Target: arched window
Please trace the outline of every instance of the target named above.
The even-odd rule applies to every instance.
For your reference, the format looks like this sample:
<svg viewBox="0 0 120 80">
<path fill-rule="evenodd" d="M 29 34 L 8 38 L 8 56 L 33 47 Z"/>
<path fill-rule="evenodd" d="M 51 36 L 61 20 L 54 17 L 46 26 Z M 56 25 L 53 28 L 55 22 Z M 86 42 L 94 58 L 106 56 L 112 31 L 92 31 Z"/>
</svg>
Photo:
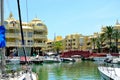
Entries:
<svg viewBox="0 0 120 80">
<path fill-rule="evenodd" d="M 15 21 L 11 21 L 10 23 L 12 26 L 10 27 L 14 27 L 16 23 Z"/>
<path fill-rule="evenodd" d="M 38 22 L 37 26 L 43 26 L 43 24 L 39 23 Z"/>
</svg>

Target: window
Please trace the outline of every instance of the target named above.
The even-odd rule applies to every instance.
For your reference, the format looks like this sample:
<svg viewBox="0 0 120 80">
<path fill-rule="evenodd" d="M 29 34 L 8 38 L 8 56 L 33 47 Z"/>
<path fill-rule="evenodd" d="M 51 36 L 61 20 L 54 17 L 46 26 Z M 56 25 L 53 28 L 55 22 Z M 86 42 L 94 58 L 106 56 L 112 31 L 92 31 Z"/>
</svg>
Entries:
<svg viewBox="0 0 120 80">
<path fill-rule="evenodd" d="M 70 46 L 71 46 L 71 44 L 67 44 Z"/>
<path fill-rule="evenodd" d="M 84 38 L 80 38 L 80 43 L 83 43 L 84 42 Z"/>
<path fill-rule="evenodd" d="M 34 42 L 32 40 L 28 40 L 28 42 Z"/>
<path fill-rule="evenodd" d="M 42 43 L 42 41 L 38 41 L 38 43 Z"/>
<path fill-rule="evenodd" d="M 77 49 L 75 46 L 74 49 Z"/>
<path fill-rule="evenodd" d="M 72 40 L 75 41 L 75 39 Z"/>
<path fill-rule="evenodd" d="M 71 42 L 71 40 L 68 41 Z"/>
<path fill-rule="evenodd" d="M 26 32 L 23 32 L 24 37 L 26 37 Z"/>
<path fill-rule="evenodd" d="M 40 35 L 43 35 L 43 32 L 39 32 Z"/>
<path fill-rule="evenodd" d="M 33 36 L 33 32 L 28 32 L 27 35 L 28 33 L 28 37 L 32 37 Z"/>
<path fill-rule="evenodd" d="M 14 27 L 16 23 L 15 21 L 11 21 L 10 23 L 12 28 L 13 27 Z"/>
<path fill-rule="evenodd" d="M 43 26 L 43 24 L 39 23 L 38 22 L 37 26 Z"/>
<path fill-rule="evenodd" d="M 75 43 L 72 44 L 75 45 Z"/>
<path fill-rule="evenodd" d="M 26 41 L 28 42 L 28 45 L 32 45 L 33 43 L 33 41 L 31 40 Z"/>
</svg>

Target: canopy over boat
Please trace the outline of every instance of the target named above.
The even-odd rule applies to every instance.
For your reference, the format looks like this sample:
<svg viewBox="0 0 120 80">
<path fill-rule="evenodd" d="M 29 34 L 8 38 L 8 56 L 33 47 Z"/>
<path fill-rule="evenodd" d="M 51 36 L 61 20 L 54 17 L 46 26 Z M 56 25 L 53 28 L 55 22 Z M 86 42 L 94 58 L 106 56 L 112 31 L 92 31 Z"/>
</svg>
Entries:
<svg viewBox="0 0 120 80">
<path fill-rule="evenodd" d="M 49 53 L 45 53 L 50 56 L 51 55 L 55 55 L 57 53 L 51 52 L 47 52 Z"/>
</svg>

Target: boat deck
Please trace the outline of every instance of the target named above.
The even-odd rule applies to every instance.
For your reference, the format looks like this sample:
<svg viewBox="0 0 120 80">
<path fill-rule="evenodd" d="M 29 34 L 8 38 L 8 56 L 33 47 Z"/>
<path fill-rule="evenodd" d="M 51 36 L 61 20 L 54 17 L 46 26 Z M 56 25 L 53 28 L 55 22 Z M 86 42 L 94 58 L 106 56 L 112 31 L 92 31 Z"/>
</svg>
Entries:
<svg viewBox="0 0 120 80">
<path fill-rule="evenodd" d="M 107 77 L 111 80 L 120 80 L 120 68 L 107 67 L 101 67 L 103 66 L 99 67 L 98 68 L 98 69 L 102 75 L 103 75 Z M 102 76 L 102 77 L 103 77 L 104 76 Z"/>
<path fill-rule="evenodd" d="M 19 75 L 16 73 L 15 72 L 14 76 L 11 74 L 8 75 L 10 76 L 0 77 L 0 80 L 37 80 L 37 75 L 33 72 L 29 73 L 31 72 L 20 72 Z"/>
</svg>

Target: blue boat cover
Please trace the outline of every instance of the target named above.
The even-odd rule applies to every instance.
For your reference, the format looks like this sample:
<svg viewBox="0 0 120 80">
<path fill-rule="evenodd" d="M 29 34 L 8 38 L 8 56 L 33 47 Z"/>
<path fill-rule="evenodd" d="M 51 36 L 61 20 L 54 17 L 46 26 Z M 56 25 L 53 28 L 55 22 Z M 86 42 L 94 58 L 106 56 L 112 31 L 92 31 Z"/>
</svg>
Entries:
<svg viewBox="0 0 120 80">
<path fill-rule="evenodd" d="M 6 46 L 6 42 L 5 33 L 6 30 L 4 26 L 0 26 L 0 48 L 2 48 Z"/>
</svg>

